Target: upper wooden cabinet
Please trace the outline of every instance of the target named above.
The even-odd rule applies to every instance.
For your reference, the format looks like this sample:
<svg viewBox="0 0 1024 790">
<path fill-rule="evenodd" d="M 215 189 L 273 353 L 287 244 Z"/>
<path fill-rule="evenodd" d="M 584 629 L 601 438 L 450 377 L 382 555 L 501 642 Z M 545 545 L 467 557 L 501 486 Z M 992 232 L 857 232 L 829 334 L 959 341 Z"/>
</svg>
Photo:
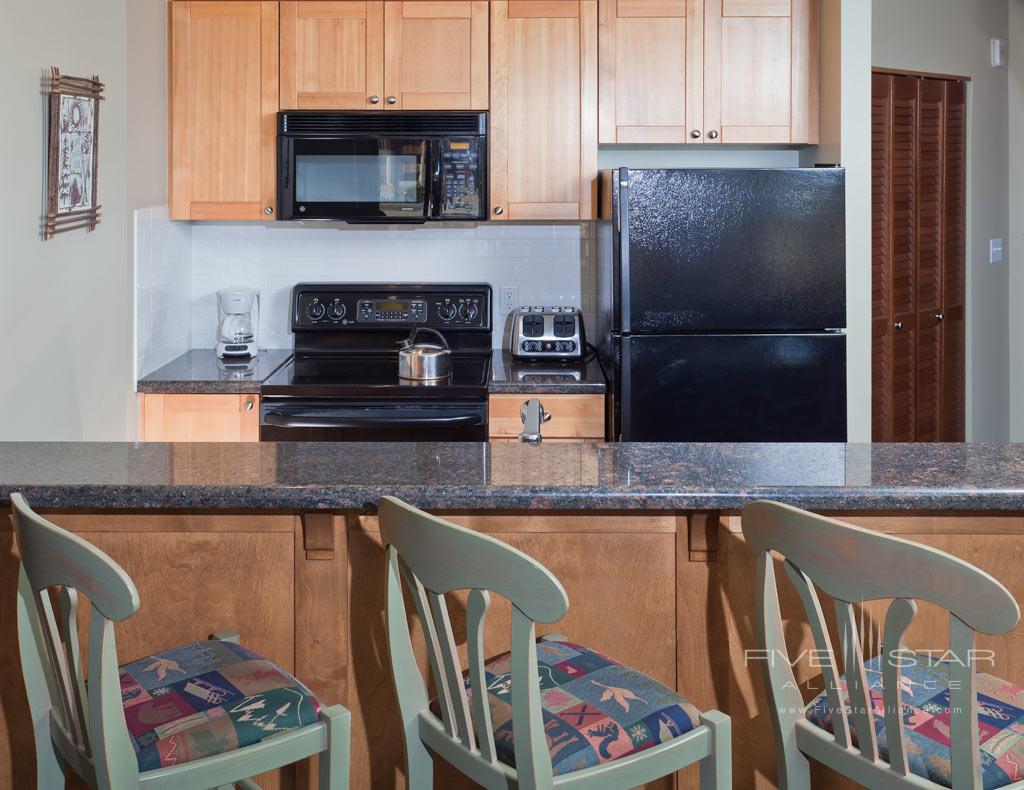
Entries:
<svg viewBox="0 0 1024 790">
<path fill-rule="evenodd" d="M 682 143 L 687 141 L 687 131 L 701 116 L 700 86 L 692 81 L 700 78 L 701 16 L 699 4 L 686 0 L 600 0 L 600 18 L 599 134 L 601 143 Z"/>
<path fill-rule="evenodd" d="M 281 2 L 281 65 L 280 80 L 282 109 L 383 109 L 384 74 L 383 41 L 384 2 L 310 0 L 299 2 Z"/>
<path fill-rule="evenodd" d="M 264 219 L 274 211 L 276 178 L 275 167 L 276 113 L 278 109 L 278 3 L 236 0 L 178 0 L 171 4 L 169 171 L 170 216 L 175 219 Z"/>
<path fill-rule="evenodd" d="M 281 3 L 281 104 L 284 109 L 486 109 L 488 101 L 488 11 L 486 0 L 422 0 L 381 2 L 356 0 L 287 0 Z"/>
<path fill-rule="evenodd" d="M 384 69 L 386 101 L 395 98 L 394 108 L 414 110 L 451 109 L 483 110 L 488 108 L 489 63 L 488 48 L 488 0 L 417 0 L 404 2 L 390 1 L 385 3 Z"/>
<path fill-rule="evenodd" d="M 600 143 L 816 143 L 818 138 L 817 0 L 600 0 Z"/>
<path fill-rule="evenodd" d="M 573 220 L 590 218 L 593 212 L 597 162 L 597 0 L 491 0 L 491 100 L 490 171 L 492 219 L 505 220 Z"/>
</svg>

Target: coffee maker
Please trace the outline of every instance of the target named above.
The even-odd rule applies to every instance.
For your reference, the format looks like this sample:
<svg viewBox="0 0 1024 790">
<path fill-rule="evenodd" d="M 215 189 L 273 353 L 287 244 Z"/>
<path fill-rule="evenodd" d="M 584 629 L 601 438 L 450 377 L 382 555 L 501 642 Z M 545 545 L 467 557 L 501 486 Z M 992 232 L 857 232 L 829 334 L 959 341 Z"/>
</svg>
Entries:
<svg viewBox="0 0 1024 790">
<path fill-rule="evenodd" d="M 254 357 L 258 351 L 259 291 L 251 288 L 231 288 L 218 291 L 218 340 L 216 351 L 218 357 Z"/>
</svg>

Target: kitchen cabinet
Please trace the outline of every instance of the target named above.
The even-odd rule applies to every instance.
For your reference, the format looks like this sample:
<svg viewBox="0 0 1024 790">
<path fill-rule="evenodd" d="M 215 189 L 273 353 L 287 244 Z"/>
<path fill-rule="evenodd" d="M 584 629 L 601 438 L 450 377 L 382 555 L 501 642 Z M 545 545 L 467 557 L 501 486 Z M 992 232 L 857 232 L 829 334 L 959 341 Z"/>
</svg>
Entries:
<svg viewBox="0 0 1024 790">
<path fill-rule="evenodd" d="M 600 0 L 600 143 L 809 144 L 818 142 L 817 0 Z"/>
<path fill-rule="evenodd" d="M 140 394 L 140 440 L 146 442 L 255 442 L 259 440 L 259 396 L 251 394 L 147 394 Z"/>
<path fill-rule="evenodd" d="M 873 76 L 872 115 L 873 147 L 872 181 L 872 437 L 875 442 L 963 442 L 965 431 L 965 189 L 966 95 L 964 81 L 878 73 Z"/>
<path fill-rule="evenodd" d="M 486 0 L 429 0 L 364 2 L 360 0 L 289 0 L 281 3 L 281 104 L 285 109 L 430 110 L 486 109 L 488 105 L 488 8 Z"/>
<path fill-rule="evenodd" d="M 177 0 L 170 4 L 170 48 L 169 201 L 171 218 L 190 220 L 255 220 L 272 218 L 275 204 L 276 174 L 276 114 L 278 107 L 278 3 L 249 0 Z"/>
<path fill-rule="evenodd" d="M 498 394 L 489 396 L 488 412 L 489 436 L 492 440 L 516 440 L 523 429 L 520 411 L 524 403 L 532 397 L 538 398 L 547 412 L 551 415 L 551 419 L 541 425 L 541 433 L 544 441 L 570 440 L 575 441 L 603 441 L 605 436 L 605 396 L 598 394 L 559 394 L 537 395 Z"/>
<path fill-rule="evenodd" d="M 492 220 L 574 220 L 590 218 L 594 210 L 597 167 L 597 0 L 491 0 L 491 85 L 490 188 Z"/>
<path fill-rule="evenodd" d="M 369 110 L 383 108 L 384 74 L 383 51 L 383 2 L 310 0 L 301 2 L 281 2 L 280 79 L 282 109 L 300 109 Z"/>
</svg>

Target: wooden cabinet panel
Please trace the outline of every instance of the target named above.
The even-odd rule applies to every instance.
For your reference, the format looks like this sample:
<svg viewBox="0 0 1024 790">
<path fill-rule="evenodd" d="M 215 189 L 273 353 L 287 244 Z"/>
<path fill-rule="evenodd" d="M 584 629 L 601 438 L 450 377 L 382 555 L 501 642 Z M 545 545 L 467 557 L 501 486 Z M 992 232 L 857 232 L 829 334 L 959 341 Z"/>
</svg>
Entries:
<svg viewBox="0 0 1024 790">
<path fill-rule="evenodd" d="M 602 0 L 599 4 L 599 143 L 684 143 L 687 139 L 687 93 L 688 23 L 685 0 Z"/>
<path fill-rule="evenodd" d="M 383 47 L 384 35 L 384 5 L 383 1 L 345 0 L 287 0 L 281 3 L 281 104 L 284 109 L 353 109 L 362 110 L 383 109 L 384 77 Z M 370 97 L 378 97 L 374 104 Z"/>
<path fill-rule="evenodd" d="M 494 219 L 579 219 L 593 216 L 597 169 L 597 0 L 494 0 L 491 4 L 491 121 L 490 188 Z"/>
<path fill-rule="evenodd" d="M 550 421 L 542 424 L 541 431 L 544 439 L 604 439 L 605 419 L 605 397 L 601 395 L 582 395 L 560 394 L 529 396 L 524 395 L 490 395 L 488 408 L 489 434 L 491 438 L 517 438 L 523 428 L 520 412 L 522 405 L 531 397 L 538 397 L 551 417 Z"/>
<path fill-rule="evenodd" d="M 259 440 L 259 397 L 251 394 L 141 394 L 140 399 L 140 441 L 156 442 L 235 442 Z"/>
<path fill-rule="evenodd" d="M 890 396 L 892 355 L 891 318 L 891 295 L 889 247 L 891 228 L 891 211 L 888 185 L 891 179 L 890 160 L 892 130 L 890 106 L 892 81 L 887 75 L 874 75 L 872 101 L 872 321 L 872 440 L 878 442 L 889 441 L 892 406 Z"/>
<path fill-rule="evenodd" d="M 964 286 L 965 186 L 964 143 L 965 93 L 962 81 L 880 73 L 873 76 L 872 123 L 873 150 L 872 433 L 873 441 L 962 441 L 964 436 Z"/>
<path fill-rule="evenodd" d="M 225 219 L 265 219 L 265 209 L 275 210 L 275 170 L 276 114 L 278 107 L 278 2 L 222 0 L 180 0 L 171 4 L 170 55 L 169 200 L 172 219 L 214 220 Z"/>
<path fill-rule="evenodd" d="M 410 2 L 386 2 L 385 8 L 384 71 L 388 108 L 418 110 L 445 109 L 487 109 L 489 77 L 488 0 L 419 0 Z"/>
<path fill-rule="evenodd" d="M 702 141 L 713 143 L 816 143 L 818 136 L 817 109 L 817 0 L 794 0 L 790 2 L 775 0 L 709 0 L 705 3 L 704 36 L 704 127 Z"/>
<path fill-rule="evenodd" d="M 943 327 L 942 416 L 941 439 L 948 442 L 964 441 L 966 420 L 965 407 L 965 306 L 966 244 L 966 89 L 963 82 L 945 82 L 944 172 L 943 277 Z"/>
</svg>

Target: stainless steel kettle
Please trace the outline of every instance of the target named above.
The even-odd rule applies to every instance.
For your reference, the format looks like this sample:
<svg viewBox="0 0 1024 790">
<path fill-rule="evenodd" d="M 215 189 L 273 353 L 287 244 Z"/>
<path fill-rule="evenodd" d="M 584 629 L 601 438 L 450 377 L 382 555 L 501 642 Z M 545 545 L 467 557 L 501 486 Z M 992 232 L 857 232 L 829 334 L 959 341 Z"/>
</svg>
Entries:
<svg viewBox="0 0 1024 790">
<path fill-rule="evenodd" d="M 411 381 L 437 381 L 447 379 L 451 374 L 451 353 L 448 343 L 441 333 L 433 329 L 425 327 L 418 327 L 413 329 L 408 338 L 400 342 L 398 375 L 400 379 Z M 441 340 L 441 346 L 430 343 L 416 343 L 416 337 L 421 332 L 431 333 Z"/>
</svg>

